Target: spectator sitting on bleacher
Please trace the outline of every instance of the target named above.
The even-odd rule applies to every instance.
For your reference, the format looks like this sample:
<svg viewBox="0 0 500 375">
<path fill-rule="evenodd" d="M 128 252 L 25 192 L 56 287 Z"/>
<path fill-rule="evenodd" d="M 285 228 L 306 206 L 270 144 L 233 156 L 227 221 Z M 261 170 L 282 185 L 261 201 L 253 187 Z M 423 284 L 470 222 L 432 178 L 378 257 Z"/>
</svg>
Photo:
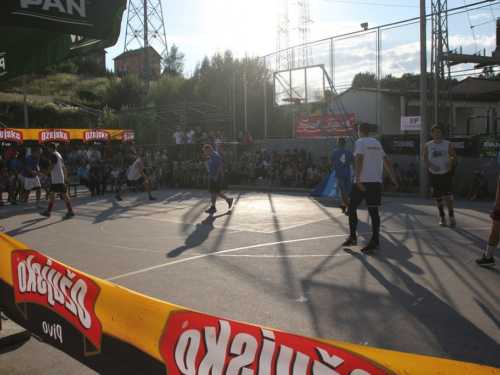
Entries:
<svg viewBox="0 0 500 375">
<path fill-rule="evenodd" d="M 401 173 L 398 163 L 391 164 L 393 165 L 392 166 L 394 171 L 394 173 L 396 180 L 399 184 L 399 189 L 396 187 L 394 191 L 397 192 L 402 191 L 400 192 L 405 192 L 405 188 L 402 171 Z M 393 184 L 391 180 L 390 176 L 385 176 L 383 179 L 383 191 L 387 191 L 389 183 Z"/>
<path fill-rule="evenodd" d="M 4 206 L 3 197 L 3 192 L 7 192 L 9 196 L 13 196 L 14 195 L 10 181 L 5 165 L 2 162 L 0 165 L 0 206 Z"/>
<path fill-rule="evenodd" d="M 76 151 L 78 159 L 81 160 L 83 160 L 87 158 L 87 151 L 85 147 L 86 146 L 82 144 L 78 150 Z"/>
<path fill-rule="evenodd" d="M 307 171 L 306 186 L 310 188 L 312 188 L 316 186 L 321 180 L 320 179 L 319 171 L 316 166 L 316 164 L 312 164 L 312 165 Z"/>
<path fill-rule="evenodd" d="M 281 153 L 280 155 L 277 151 L 273 151 L 273 154 L 271 160 L 271 164 L 274 164 L 276 162 L 280 163 L 281 161 Z"/>
<path fill-rule="evenodd" d="M 292 183 L 295 179 L 295 173 L 294 168 L 293 168 L 291 163 L 290 162 L 286 164 L 284 179 L 285 179 L 285 186 L 287 187 L 291 187 L 292 185 Z"/>
<path fill-rule="evenodd" d="M 71 147 L 70 150 L 67 155 L 68 160 L 70 167 L 69 169 L 75 171 L 76 171 L 78 164 L 79 157 L 74 147 Z"/>
<path fill-rule="evenodd" d="M 282 154 L 281 162 L 286 164 L 285 165 L 285 167 L 287 163 L 291 162 L 291 155 L 289 149 L 286 149 L 283 155 Z"/>
<path fill-rule="evenodd" d="M 472 202 L 477 200 L 486 196 L 487 181 L 483 178 L 481 173 L 477 170 L 474 172 L 474 176 L 470 182 L 467 197 L 471 199 L 469 200 Z"/>
<path fill-rule="evenodd" d="M 87 164 L 85 160 L 80 160 L 80 166 L 77 170 L 77 173 L 79 180 L 80 183 L 88 188 L 91 193 L 92 191 L 90 187 L 90 169 L 87 165 Z"/>
<path fill-rule="evenodd" d="M 403 181 L 405 186 L 407 186 L 407 193 L 411 193 L 412 187 L 417 183 L 418 179 L 418 174 L 413 163 L 409 163 L 409 168 L 407 172 L 403 174 Z"/>
<path fill-rule="evenodd" d="M 87 153 L 87 157 L 90 163 L 91 162 L 97 162 L 101 160 L 101 155 L 97 148 L 92 146 L 90 146 L 88 151 Z"/>
<path fill-rule="evenodd" d="M 116 153 L 115 148 L 108 145 L 103 149 L 103 158 L 104 162 L 109 163 L 113 163 L 115 154 Z"/>
<path fill-rule="evenodd" d="M 116 167 L 118 169 L 124 168 L 124 158 L 122 152 L 119 150 L 118 149 L 114 157 L 113 158 L 113 163 Z"/>
<path fill-rule="evenodd" d="M 274 161 L 269 169 L 269 179 L 270 181 L 269 186 L 272 187 L 276 184 L 280 171 L 279 163 L 275 161 L 275 163 Z"/>
</svg>

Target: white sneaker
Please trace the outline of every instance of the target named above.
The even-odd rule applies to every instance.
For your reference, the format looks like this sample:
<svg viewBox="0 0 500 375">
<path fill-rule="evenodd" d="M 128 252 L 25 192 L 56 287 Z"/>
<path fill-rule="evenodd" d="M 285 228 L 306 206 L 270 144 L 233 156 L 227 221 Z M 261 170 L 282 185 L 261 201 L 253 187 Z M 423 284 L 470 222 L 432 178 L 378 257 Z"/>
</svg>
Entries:
<svg viewBox="0 0 500 375">
<path fill-rule="evenodd" d="M 36 208 L 41 209 L 45 208 L 47 207 L 43 205 L 39 202 L 37 202 L 35 206 Z"/>
<path fill-rule="evenodd" d="M 25 210 L 29 210 L 30 208 L 27 204 L 23 204 L 23 208 L 21 209 Z"/>
</svg>

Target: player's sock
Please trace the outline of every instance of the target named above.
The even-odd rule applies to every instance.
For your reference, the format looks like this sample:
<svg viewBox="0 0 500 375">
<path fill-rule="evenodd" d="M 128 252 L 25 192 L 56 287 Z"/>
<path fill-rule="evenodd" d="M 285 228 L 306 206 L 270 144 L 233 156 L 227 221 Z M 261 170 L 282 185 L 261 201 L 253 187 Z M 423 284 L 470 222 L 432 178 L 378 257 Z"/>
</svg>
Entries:
<svg viewBox="0 0 500 375">
<path fill-rule="evenodd" d="M 68 209 L 69 212 L 72 212 L 73 211 L 72 207 L 71 202 L 67 202 L 66 205 Z"/>
<path fill-rule="evenodd" d="M 449 211 L 449 217 L 453 217 L 454 215 L 454 210 L 452 209 L 450 210 Z"/>
<path fill-rule="evenodd" d="M 488 259 L 490 259 L 493 255 L 495 251 L 496 247 L 497 246 L 490 245 L 488 242 L 487 246 L 487 250 L 485 256 Z"/>
<path fill-rule="evenodd" d="M 445 215 L 444 208 L 442 207 L 438 207 L 439 211 L 440 217 L 445 217 Z"/>
</svg>

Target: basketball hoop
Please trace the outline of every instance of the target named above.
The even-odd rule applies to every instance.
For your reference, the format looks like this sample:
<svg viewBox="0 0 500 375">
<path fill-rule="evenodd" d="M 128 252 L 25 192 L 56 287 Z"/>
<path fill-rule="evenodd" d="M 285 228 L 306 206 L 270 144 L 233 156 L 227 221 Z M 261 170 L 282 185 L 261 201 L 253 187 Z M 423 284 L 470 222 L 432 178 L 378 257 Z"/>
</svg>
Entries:
<svg viewBox="0 0 500 375">
<path fill-rule="evenodd" d="M 303 101 L 306 99 L 297 98 L 283 98 L 282 100 L 288 104 L 298 105 Z"/>
</svg>

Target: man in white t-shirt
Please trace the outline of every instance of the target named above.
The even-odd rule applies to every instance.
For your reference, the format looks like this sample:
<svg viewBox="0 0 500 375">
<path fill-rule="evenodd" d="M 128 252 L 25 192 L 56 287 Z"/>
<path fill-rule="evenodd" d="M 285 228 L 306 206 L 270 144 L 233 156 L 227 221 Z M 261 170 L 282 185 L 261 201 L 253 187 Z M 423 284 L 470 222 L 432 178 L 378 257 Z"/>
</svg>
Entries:
<svg viewBox="0 0 500 375">
<path fill-rule="evenodd" d="M 429 168 L 429 179 L 432 195 L 436 202 L 440 217 L 439 225 L 446 226 L 446 221 L 443 203 L 443 198 L 446 200 L 451 227 L 456 227 L 456 222 L 453 207 L 452 191 L 453 173 L 454 175 L 453 166 L 457 166 L 457 156 L 451 142 L 443 139 L 443 128 L 438 124 L 434 124 L 431 128 L 431 133 L 433 137 L 433 141 L 427 142 L 424 146 L 423 161 Z"/>
<path fill-rule="evenodd" d="M 358 244 L 356 235 L 358 219 L 357 212 L 357 207 L 365 199 L 372 225 L 372 237 L 367 246 L 361 249 L 361 253 L 377 253 L 380 249 L 379 237 L 380 227 L 380 219 L 378 208 L 381 203 L 382 180 L 383 164 L 390 175 L 391 181 L 399 188 L 398 182 L 394 175 L 394 171 L 380 143 L 373 138 L 369 137 L 369 132 L 370 128 L 368 123 L 362 123 L 358 125 L 358 132 L 359 138 L 355 143 L 355 180 L 351 190 L 348 210 L 350 234 L 342 246 L 350 246 Z"/>
<path fill-rule="evenodd" d="M 181 131 L 180 126 L 176 126 L 176 130 L 173 135 L 173 138 L 175 142 L 175 156 L 177 160 L 181 160 L 182 152 L 182 143 L 184 134 Z"/>
</svg>

